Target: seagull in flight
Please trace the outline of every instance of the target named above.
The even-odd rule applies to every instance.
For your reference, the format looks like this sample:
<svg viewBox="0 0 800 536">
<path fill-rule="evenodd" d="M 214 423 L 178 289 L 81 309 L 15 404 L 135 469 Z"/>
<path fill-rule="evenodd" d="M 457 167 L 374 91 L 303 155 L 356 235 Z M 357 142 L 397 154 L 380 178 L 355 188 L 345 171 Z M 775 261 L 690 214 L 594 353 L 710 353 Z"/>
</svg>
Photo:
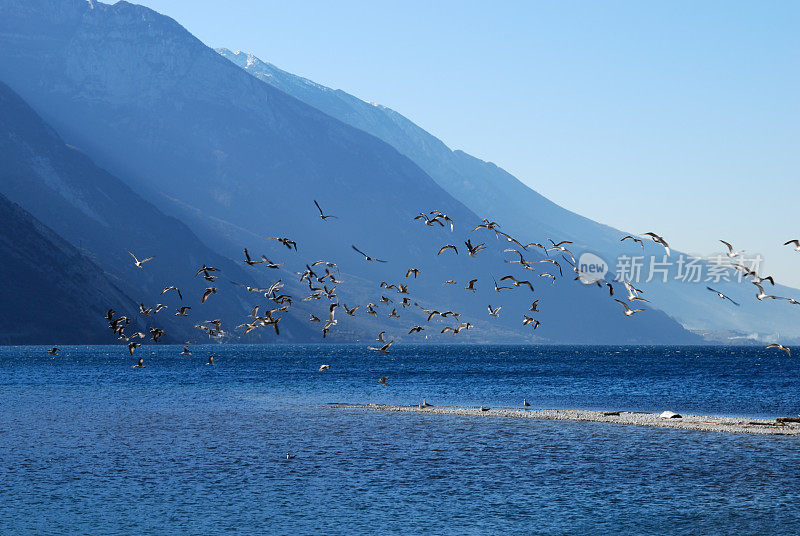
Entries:
<svg viewBox="0 0 800 536">
<path fill-rule="evenodd" d="M 648 236 L 655 242 L 660 244 L 664 246 L 667 256 L 670 256 L 670 248 L 664 238 L 652 232 L 644 233 L 644 236 Z"/>
<path fill-rule="evenodd" d="M 377 262 L 386 263 L 387 261 L 371 257 L 360 250 L 354 245 L 351 245 L 352 249 L 359 253 L 360 254 L 364 257 L 366 261 L 373 261 Z"/>
<path fill-rule="evenodd" d="M 790 245 L 790 244 L 795 246 L 794 250 L 800 252 L 800 240 L 796 239 L 788 241 L 783 244 L 786 245 Z"/>
<path fill-rule="evenodd" d="M 154 257 L 152 256 L 148 257 L 140 261 L 131 251 L 127 252 L 133 257 L 135 266 L 140 269 L 144 266 L 141 266 L 146 262 L 151 261 Z"/>
<path fill-rule="evenodd" d="M 267 237 L 264 239 L 271 240 L 275 240 L 279 242 L 291 250 L 293 247 L 296 252 L 297 250 L 297 246 L 296 242 L 286 237 Z"/>
<path fill-rule="evenodd" d="M 473 246 L 470 239 L 467 239 L 465 242 L 466 248 L 467 246 L 469 256 L 474 257 L 478 254 L 477 253 L 486 247 L 484 243 L 478 244 Z"/>
<path fill-rule="evenodd" d="M 326 220 L 330 218 L 338 219 L 337 216 L 329 215 L 325 215 L 322 209 L 319 204 L 315 199 L 314 203 L 320 213 L 320 217 L 322 220 Z"/>
<path fill-rule="evenodd" d="M 394 341 L 391 341 L 386 344 L 378 348 L 379 347 L 368 347 L 368 350 L 372 350 L 381 353 L 386 354 L 390 354 L 389 349 L 391 345 L 392 345 Z"/>
<path fill-rule="evenodd" d="M 437 254 L 437 256 L 442 254 L 442 253 L 448 249 L 452 249 L 458 255 L 458 251 L 456 246 L 451 244 L 448 244 L 441 247 Z"/>
<path fill-rule="evenodd" d="M 244 248 L 245 260 L 244 262 L 249 266 L 253 266 L 253 265 L 262 263 L 264 261 L 255 261 L 251 258 L 247 248 Z"/>
<path fill-rule="evenodd" d="M 754 285 L 759 289 L 759 293 L 756 297 L 759 301 L 763 301 L 765 299 L 776 299 L 776 296 L 766 294 L 763 288 L 759 283 L 753 282 Z"/>
<path fill-rule="evenodd" d="M 420 270 L 416 268 L 409 268 L 406 273 L 405 277 L 408 279 L 409 275 L 413 275 L 415 280 L 420 272 Z"/>
<path fill-rule="evenodd" d="M 59 349 L 58 347 L 52 347 L 52 348 L 47 350 L 48 354 L 54 356 L 58 355 Z"/>
<path fill-rule="evenodd" d="M 731 244 L 723 240 L 719 241 L 724 244 L 728 249 L 727 257 L 732 258 L 734 258 L 738 256 L 745 251 L 743 250 L 736 252 Z"/>
<path fill-rule="evenodd" d="M 723 293 L 712 288 L 707 286 L 707 289 L 717 294 L 720 299 L 726 299 L 730 301 L 732 303 L 737 306 L 740 304 L 736 302 L 729 297 L 724 294 Z"/>
<path fill-rule="evenodd" d="M 326 371 L 330 369 L 330 365 L 326 364 L 324 364 L 319 367 L 318 372 L 319 373 Z"/>
<path fill-rule="evenodd" d="M 644 249 L 644 243 L 642 239 L 635 237 L 631 235 L 627 235 L 620 240 L 620 241 L 624 241 L 629 239 L 633 241 L 635 243 L 639 243 L 643 251 Z"/>
<path fill-rule="evenodd" d="M 776 344 L 774 343 L 765 347 L 765 349 L 777 348 L 778 349 L 785 351 L 790 358 L 791 356 L 791 349 L 787 347 L 780 344 Z"/>
<path fill-rule="evenodd" d="M 494 309 L 493 309 L 491 305 L 488 305 L 488 312 L 489 316 L 491 316 L 495 318 L 499 318 L 499 311 L 502 307 L 503 306 L 499 306 Z"/>
<path fill-rule="evenodd" d="M 630 317 L 634 315 L 635 313 L 644 311 L 644 309 L 630 309 L 630 307 L 624 302 L 618 299 L 614 299 L 624 307 L 625 311 L 624 313 L 626 317 Z"/>
<path fill-rule="evenodd" d="M 179 289 L 175 286 L 167 286 L 162 290 L 160 294 L 162 295 L 171 290 L 175 290 L 177 293 L 180 299 L 182 300 L 182 295 Z"/>
<path fill-rule="evenodd" d="M 530 324 L 533 324 L 533 328 L 534 330 L 538 328 L 541 323 L 539 320 L 534 319 L 531 317 L 527 315 L 523 315 L 524 319 L 523 320 L 523 326 L 526 326 Z"/>
<path fill-rule="evenodd" d="M 201 301 L 201 303 L 205 303 L 208 298 L 211 294 L 216 294 L 217 292 L 217 288 L 213 287 L 209 287 L 204 290 L 204 292 Z"/>
</svg>

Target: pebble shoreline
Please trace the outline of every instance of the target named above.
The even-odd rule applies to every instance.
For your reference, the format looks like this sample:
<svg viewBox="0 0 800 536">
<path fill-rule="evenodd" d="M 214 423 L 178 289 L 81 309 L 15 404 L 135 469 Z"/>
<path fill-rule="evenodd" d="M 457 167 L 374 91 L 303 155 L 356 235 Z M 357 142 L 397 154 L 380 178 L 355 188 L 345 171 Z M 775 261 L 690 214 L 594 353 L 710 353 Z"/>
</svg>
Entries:
<svg viewBox="0 0 800 536">
<path fill-rule="evenodd" d="M 431 406 L 424 408 L 414 405 L 357 404 L 338 403 L 328 403 L 329 408 L 348 410 L 359 410 L 465 416 L 577 421 L 608 423 L 703 431 L 789 436 L 800 437 L 800 423 L 780 423 L 774 420 L 694 415 L 683 414 L 681 418 L 660 418 L 658 413 L 615 411 L 605 411 L 544 409 L 521 409 L 493 407 L 484 412 L 480 407 L 458 406 Z"/>
</svg>

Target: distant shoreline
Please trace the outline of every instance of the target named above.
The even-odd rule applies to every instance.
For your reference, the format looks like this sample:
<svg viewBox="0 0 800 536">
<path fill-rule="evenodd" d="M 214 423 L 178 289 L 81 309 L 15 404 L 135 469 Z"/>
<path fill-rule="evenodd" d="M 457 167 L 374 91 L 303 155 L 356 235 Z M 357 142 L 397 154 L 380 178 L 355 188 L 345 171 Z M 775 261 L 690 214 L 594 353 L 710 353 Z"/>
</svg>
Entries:
<svg viewBox="0 0 800 536">
<path fill-rule="evenodd" d="M 800 437 L 800 423 L 781 423 L 775 420 L 695 415 L 684 414 L 681 418 L 660 418 L 658 413 L 638 412 L 544 409 L 525 409 L 492 407 L 485 411 L 479 407 L 465 406 L 431 406 L 424 408 L 414 405 L 364 404 L 328 403 L 327 408 L 343 410 L 362 410 L 458 416 L 493 417 L 611 423 L 617 424 L 702 431 Z"/>
</svg>

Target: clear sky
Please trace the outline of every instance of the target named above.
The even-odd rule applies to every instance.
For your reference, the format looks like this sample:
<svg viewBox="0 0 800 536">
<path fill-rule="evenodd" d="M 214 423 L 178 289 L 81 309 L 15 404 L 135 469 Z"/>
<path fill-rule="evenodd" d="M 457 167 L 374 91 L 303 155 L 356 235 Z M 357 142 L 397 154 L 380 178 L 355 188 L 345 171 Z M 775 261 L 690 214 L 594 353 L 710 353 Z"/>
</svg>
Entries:
<svg viewBox="0 0 800 536">
<path fill-rule="evenodd" d="M 283 69 L 399 111 L 449 145 L 498 164 L 550 199 L 587 217 L 636 233 L 654 230 L 682 251 L 705 255 L 721 251 L 718 239 L 732 240 L 737 248 L 765 255 L 764 269 L 786 283 L 800 288 L 800 254 L 780 244 L 800 234 L 800 1 L 540 2 L 398 1 L 276 2 L 261 0 L 138 0 L 143 4 L 174 18 L 209 46 L 247 51 Z"/>
</svg>

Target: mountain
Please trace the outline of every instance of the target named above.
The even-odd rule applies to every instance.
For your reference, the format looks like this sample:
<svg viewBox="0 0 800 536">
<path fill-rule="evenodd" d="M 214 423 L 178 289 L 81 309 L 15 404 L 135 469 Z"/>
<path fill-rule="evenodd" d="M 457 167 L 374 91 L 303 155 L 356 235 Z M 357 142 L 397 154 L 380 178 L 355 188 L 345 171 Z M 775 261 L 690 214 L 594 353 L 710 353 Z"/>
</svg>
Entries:
<svg viewBox="0 0 800 536">
<path fill-rule="evenodd" d="M 148 307 L 163 303 L 171 306 L 188 305 L 203 320 L 221 317 L 232 323 L 246 317 L 252 305 L 238 292 L 220 292 L 201 305 L 200 296 L 210 284 L 194 275 L 202 264 L 220 268 L 227 278 L 254 285 L 256 277 L 208 248 L 181 222 L 165 215 L 112 175 L 100 169 L 82 152 L 65 144 L 53 130 L 9 87 L 0 82 L 0 162 L 0 192 L 27 209 L 35 216 L 78 248 L 97 265 L 103 268 L 116 286 Z M 179 342 L 198 339 L 201 334 L 189 319 L 175 317 L 171 309 L 149 320 L 148 324 L 166 329 L 165 341 Z M 298 335 L 308 331 L 304 323 L 293 321 L 289 316 L 282 325 L 289 334 L 296 331 Z M 135 268 L 129 250 L 141 258 L 155 256 L 141 269 Z M 167 285 L 179 286 L 185 299 L 179 299 L 175 293 L 160 295 Z M 135 308 L 117 311 L 130 316 L 136 316 Z M 94 320 L 104 326 L 102 314 Z M 99 303 L 104 314 L 108 304 Z M 106 342 L 114 342 L 109 331 Z"/>
<path fill-rule="evenodd" d="M 535 295 L 523 288 L 498 294 L 491 283 L 514 268 L 502 259 L 507 243 L 488 231 L 470 232 L 481 220 L 408 158 L 377 137 L 348 125 L 255 78 L 201 43 L 174 21 L 148 9 L 123 2 L 112 5 L 74 0 L 0 0 L 0 77 L 19 93 L 77 154 L 83 153 L 107 172 L 100 184 L 118 176 L 130 189 L 103 220 L 124 209 L 126 196 L 137 194 L 170 216 L 171 225 L 153 211 L 146 218 L 138 208 L 121 233 L 142 232 L 138 241 L 125 241 L 146 255 L 154 254 L 170 272 L 156 279 L 161 285 L 181 261 L 224 263 L 223 259 L 178 248 L 198 235 L 214 253 L 240 259 L 243 246 L 287 265 L 270 276 L 284 280 L 296 300 L 291 310 L 298 320 L 307 314 L 328 317 L 328 300 L 301 300 L 296 273 L 318 258 L 338 263 L 336 295 L 341 302 L 362 307 L 355 318 L 337 313 L 339 321 L 328 341 L 371 340 L 380 329 L 398 340 L 426 340 L 406 333 L 415 324 L 425 325 L 430 341 L 624 343 L 689 343 L 698 340 L 666 315 L 654 310 L 626 319 L 608 293 L 562 278 L 556 285 L 532 272 L 516 272 L 518 277 L 534 279 Z M 440 334 L 442 326 L 459 322 L 451 317 L 427 323 L 422 308 L 457 311 L 476 328 L 455 337 Z M 428 226 L 414 218 L 420 211 L 443 210 L 456 221 L 455 229 Z M 540 298 L 542 327 L 535 331 L 520 324 L 534 298 Z M 410 299 L 420 306 L 400 307 L 400 294 L 378 287 L 381 282 L 408 282 Z M 465 238 L 488 245 L 475 259 L 464 253 Z M 383 294 L 391 302 L 377 307 L 378 317 L 364 315 L 367 302 L 378 302 Z M 322 221 L 312 201 L 316 200 L 339 219 Z M 265 238 L 288 236 L 298 242 L 297 251 Z M 284 340 L 322 340 L 317 326 L 313 337 L 289 332 Z M 389 263 L 368 262 L 352 249 L 353 245 Z M 435 254 L 447 242 L 457 244 L 462 254 Z M 505 307 L 499 319 L 488 318 L 487 303 Z M 422 270 L 419 279 L 405 279 L 406 270 L 413 265 Z M 479 278 L 478 292 L 466 292 L 463 285 L 472 278 Z M 42 194 L 29 195 L 22 206 L 36 206 Z M 103 203 L 92 195 L 86 206 L 96 211 Z M 387 317 L 394 307 L 400 312 L 400 321 Z M 235 271 L 228 263 L 223 270 L 227 280 Z M 149 220 L 161 222 L 144 231 L 141 226 Z M 20 177 L 36 173 L 30 164 Z M 219 292 L 218 303 L 231 292 Z M 120 257 L 128 254 L 117 244 Z"/>
<path fill-rule="evenodd" d="M 581 252 L 597 254 L 613 269 L 627 257 L 645 254 L 629 243 L 621 243 L 619 238 L 629 234 L 598 223 L 569 211 L 548 200 L 499 167 L 457 150 L 453 151 L 441 141 L 394 110 L 360 99 L 341 90 L 334 90 L 284 71 L 245 52 L 219 48 L 218 53 L 257 78 L 346 123 L 367 132 L 388 143 L 415 163 L 456 199 L 478 215 L 500 220 L 505 231 L 542 243 L 546 237 L 575 242 L 571 247 L 577 258 Z M 688 328 L 704 334 L 709 340 L 738 342 L 751 339 L 773 340 L 777 338 L 787 341 L 800 338 L 800 309 L 779 301 L 754 301 L 755 288 L 733 276 L 733 281 L 704 281 L 715 269 L 708 261 L 701 261 L 704 279 L 695 283 L 686 283 L 677 262 L 673 262 L 667 272 L 667 283 L 637 281 L 654 306 L 664 311 Z M 709 284 L 742 303 L 738 308 L 719 303 L 717 296 L 706 289 Z M 778 285 L 767 290 L 771 294 L 797 297 L 800 291 Z M 662 260 L 663 247 L 647 243 L 647 258 Z M 620 197 L 610 193 L 613 203 Z M 676 252 L 675 261 L 681 254 Z"/>
<path fill-rule="evenodd" d="M 3 223 L 3 231 L 0 235 L 0 260 L 4 279 L 3 306 L 0 310 L 0 344 L 45 344 L 49 345 L 106 343 L 109 339 L 109 331 L 103 319 L 108 307 L 118 310 L 132 309 L 136 304 L 118 288 L 101 269 L 79 251 L 27 212 L 4 196 L 0 194 L 0 219 Z M 143 328 L 135 317 L 132 331 Z"/>
</svg>

